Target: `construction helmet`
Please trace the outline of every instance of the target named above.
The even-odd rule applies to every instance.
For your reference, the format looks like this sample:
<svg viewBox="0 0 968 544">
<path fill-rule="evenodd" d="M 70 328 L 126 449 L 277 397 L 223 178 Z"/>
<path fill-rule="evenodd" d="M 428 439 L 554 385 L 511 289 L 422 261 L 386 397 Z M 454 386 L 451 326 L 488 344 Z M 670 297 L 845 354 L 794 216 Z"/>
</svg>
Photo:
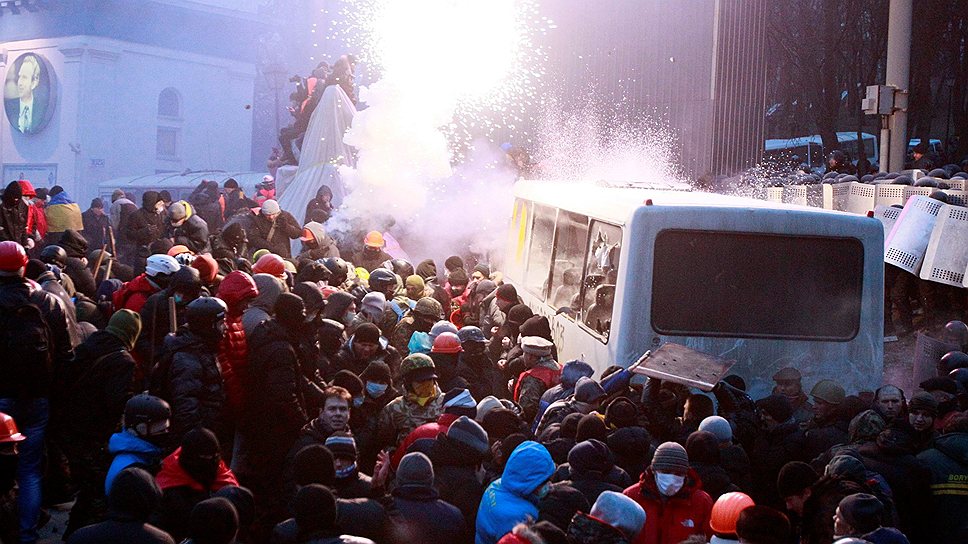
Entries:
<svg viewBox="0 0 968 544">
<path fill-rule="evenodd" d="M 265 273 L 280 278 L 285 278 L 285 263 L 281 256 L 269 253 L 260 257 L 253 267 L 253 273 Z"/>
<path fill-rule="evenodd" d="M 838 405 L 845 401 L 846 394 L 845 390 L 835 382 L 831 380 L 821 380 L 815 385 L 811 391 L 810 395 L 831 404 Z"/>
<path fill-rule="evenodd" d="M 435 366 L 433 360 L 427 355 L 418 353 L 408 355 L 402 362 L 400 368 L 400 372 L 406 382 L 415 381 L 420 381 L 437 378 Z"/>
<path fill-rule="evenodd" d="M 22 275 L 23 269 L 26 265 L 28 261 L 28 257 L 24 249 L 19 243 L 11 241 L 0 242 L 0 272 L 6 273 L 2 275 Z"/>
<path fill-rule="evenodd" d="M 364 237 L 364 243 L 367 247 L 376 248 L 383 248 L 385 244 L 384 236 L 378 231 L 371 231 Z"/>
<path fill-rule="evenodd" d="M 6 413 L 0 412 L 0 443 L 18 442 L 23 441 L 26 437 L 20 433 L 13 418 Z"/>
<path fill-rule="evenodd" d="M 186 253 L 191 254 L 193 253 L 187 246 L 181 244 L 172 246 L 173 247 L 168 250 L 167 255 L 173 257 L 177 257 L 178 255 Z"/>
<path fill-rule="evenodd" d="M 144 437 L 161 435 L 167 433 L 171 414 L 170 406 L 165 400 L 147 393 L 141 393 L 128 400 L 125 406 L 123 417 L 123 424 L 124 428 L 133 430 L 139 436 Z"/>
<path fill-rule="evenodd" d="M 154 278 L 161 276 L 166 277 L 175 273 L 181 266 L 174 257 L 168 255 L 156 254 L 148 257 L 146 261 L 146 266 L 145 271 L 148 276 Z"/>
<path fill-rule="evenodd" d="M 437 336 L 434 340 L 431 352 L 433 353 L 454 354 L 462 352 L 463 350 L 459 337 L 455 333 L 449 332 L 443 332 Z"/>
<path fill-rule="evenodd" d="M 47 264 L 52 264 L 65 269 L 67 262 L 67 256 L 66 252 L 61 246 L 51 244 L 45 247 L 40 254 L 40 260 Z"/>
<path fill-rule="evenodd" d="M 742 510 L 754 505 L 754 501 L 747 495 L 741 492 L 729 492 L 720 496 L 713 505 L 710 517 L 710 527 L 715 533 L 723 535 L 735 534 L 737 521 Z"/>
</svg>

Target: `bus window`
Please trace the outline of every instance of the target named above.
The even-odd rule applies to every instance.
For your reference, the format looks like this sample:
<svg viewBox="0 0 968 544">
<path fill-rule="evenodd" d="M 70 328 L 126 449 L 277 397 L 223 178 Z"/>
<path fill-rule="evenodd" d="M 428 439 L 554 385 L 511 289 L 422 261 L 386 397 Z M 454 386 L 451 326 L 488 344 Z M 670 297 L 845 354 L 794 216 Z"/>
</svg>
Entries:
<svg viewBox="0 0 968 544">
<path fill-rule="evenodd" d="M 857 336 L 860 326 L 864 265 L 864 248 L 859 239 L 809 236 L 668 229 L 659 233 L 654 244 L 651 323 L 656 332 L 674 335 L 848 341 Z"/>
<path fill-rule="evenodd" d="M 581 299 L 581 315 L 584 323 L 607 341 L 610 329 L 621 246 L 622 232 L 620 227 L 599 221 L 591 222 L 589 244 L 585 262 L 585 271 Z"/>
<path fill-rule="evenodd" d="M 545 301 L 546 291 L 552 259 L 552 251 L 555 223 L 555 209 L 546 206 L 534 205 L 533 220 L 525 285 L 531 291 L 537 295 L 540 300 Z"/>
<path fill-rule="evenodd" d="M 564 307 L 577 308 L 573 302 L 579 294 L 582 273 L 581 264 L 584 260 L 587 244 L 588 222 L 587 217 L 569 212 L 561 211 L 558 216 L 554 254 L 554 261 L 549 302 L 555 310 Z"/>
</svg>

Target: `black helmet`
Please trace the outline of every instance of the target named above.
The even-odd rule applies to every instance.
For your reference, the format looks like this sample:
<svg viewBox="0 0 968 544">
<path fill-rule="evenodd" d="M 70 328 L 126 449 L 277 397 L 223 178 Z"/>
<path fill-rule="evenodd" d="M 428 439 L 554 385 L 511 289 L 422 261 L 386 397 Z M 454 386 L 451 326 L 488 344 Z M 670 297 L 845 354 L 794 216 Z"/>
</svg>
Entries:
<svg viewBox="0 0 968 544">
<path fill-rule="evenodd" d="M 959 386 L 959 389 L 963 392 L 968 392 L 968 368 L 956 368 L 949 373 L 948 377 L 956 381 Z"/>
<path fill-rule="evenodd" d="M 949 372 L 955 369 L 962 368 L 968 368 L 968 354 L 960 351 L 953 351 L 947 353 L 941 357 L 940 361 L 943 372 Z"/>
<path fill-rule="evenodd" d="M 63 269 L 66 267 L 67 259 L 66 251 L 61 247 L 57 245 L 48 245 L 41 251 L 40 260 L 47 264 L 53 264 Z"/>
<path fill-rule="evenodd" d="M 944 342 L 956 344 L 963 347 L 968 343 L 968 325 L 961 321 L 957 320 L 954 320 L 947 323 L 944 328 L 943 338 Z"/>
<path fill-rule="evenodd" d="M 391 271 L 405 280 L 409 276 L 414 274 L 414 268 L 412 264 L 403 259 L 392 259 L 383 263 L 382 267 Z"/>
<path fill-rule="evenodd" d="M 171 410 L 169 405 L 165 400 L 147 393 L 143 393 L 134 396 L 128 400 L 125 406 L 123 417 L 123 423 L 125 428 L 134 430 L 137 435 L 142 437 L 162 435 L 168 432 L 168 424 L 156 425 L 167 421 L 171 416 Z"/>
<path fill-rule="evenodd" d="M 202 285 L 199 272 L 196 268 L 189 266 L 183 266 L 173 274 L 169 285 L 170 293 L 179 292 L 188 295 L 188 298 L 193 300 L 199 296 Z"/>
<path fill-rule="evenodd" d="M 389 299 L 396 290 L 397 284 L 397 278 L 395 273 L 384 268 L 377 268 L 371 272 L 368 281 L 369 286 L 371 290 L 387 294 Z"/>
<path fill-rule="evenodd" d="M 187 306 L 186 319 L 189 330 L 194 334 L 200 337 L 212 340 L 220 340 L 224 332 L 223 327 L 227 307 L 223 301 L 215 297 L 198 297 Z"/>
<path fill-rule="evenodd" d="M 458 330 L 457 334 L 462 344 L 469 342 L 485 343 L 486 340 L 481 329 L 475 326 L 465 326 Z"/>
<path fill-rule="evenodd" d="M 329 283 L 331 285 L 338 286 L 345 282 L 348 276 L 348 267 L 345 261 L 338 257 L 330 257 L 322 259 L 321 263 L 330 271 L 331 275 Z"/>
<path fill-rule="evenodd" d="M 937 179 L 930 177 L 926 176 L 920 178 L 915 182 L 915 186 L 920 187 L 928 187 L 937 188 Z"/>
<path fill-rule="evenodd" d="M 945 169 L 937 168 L 932 170 L 928 174 L 929 177 L 944 179 L 949 179 L 949 173 Z"/>
</svg>

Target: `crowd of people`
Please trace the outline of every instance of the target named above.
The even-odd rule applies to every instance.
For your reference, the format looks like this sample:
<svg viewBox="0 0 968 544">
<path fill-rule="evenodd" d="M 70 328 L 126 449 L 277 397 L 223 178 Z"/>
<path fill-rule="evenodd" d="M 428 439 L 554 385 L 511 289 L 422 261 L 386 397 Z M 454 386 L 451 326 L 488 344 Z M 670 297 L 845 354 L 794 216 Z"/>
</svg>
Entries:
<svg viewBox="0 0 968 544">
<path fill-rule="evenodd" d="M 656 544 L 741 542 L 746 544 L 917 543 L 968 542 L 968 356 L 956 351 L 939 361 L 939 374 L 908 393 L 892 385 L 850 395 L 833 380 L 804 385 L 798 368 L 782 369 L 772 395 L 753 401 L 739 375 L 728 376 L 708 394 L 668 381 L 634 379 L 629 370 L 615 365 L 598 374 L 582 360 L 560 361 L 547 317 L 534 314 L 497 270 L 466 255 L 413 263 L 390 256 L 378 230 L 334 241 L 323 224 L 333 211 L 324 190 L 298 220 L 267 194 L 250 198 L 231 179 L 222 186 L 207 180 L 185 201 L 170 202 L 156 191 L 144 191 L 140 207 L 122 191 L 115 191 L 109 210 L 97 199 L 84 214 L 60 187 L 44 195 L 22 180 L 6 185 L 0 210 L 0 451 L 0 542 L 35 542 L 51 505 L 73 502 L 64 539 L 71 543 L 295 543 L 299 542 Z M 968 343 L 968 327 L 957 321 L 948 328 L 962 346 Z"/>
</svg>

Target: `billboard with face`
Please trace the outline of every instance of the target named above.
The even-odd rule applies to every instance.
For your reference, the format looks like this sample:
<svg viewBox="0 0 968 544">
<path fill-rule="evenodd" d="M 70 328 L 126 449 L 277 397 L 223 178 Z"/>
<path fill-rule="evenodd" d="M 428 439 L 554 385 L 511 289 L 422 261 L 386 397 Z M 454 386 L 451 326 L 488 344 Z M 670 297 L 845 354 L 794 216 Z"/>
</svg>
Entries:
<svg viewBox="0 0 968 544">
<path fill-rule="evenodd" d="M 54 72 L 45 58 L 36 53 L 28 52 L 19 56 L 8 68 L 4 84 L 4 107 L 7 119 L 13 130 L 25 135 L 32 135 L 42 132 L 49 121 L 54 109 Z"/>
</svg>

